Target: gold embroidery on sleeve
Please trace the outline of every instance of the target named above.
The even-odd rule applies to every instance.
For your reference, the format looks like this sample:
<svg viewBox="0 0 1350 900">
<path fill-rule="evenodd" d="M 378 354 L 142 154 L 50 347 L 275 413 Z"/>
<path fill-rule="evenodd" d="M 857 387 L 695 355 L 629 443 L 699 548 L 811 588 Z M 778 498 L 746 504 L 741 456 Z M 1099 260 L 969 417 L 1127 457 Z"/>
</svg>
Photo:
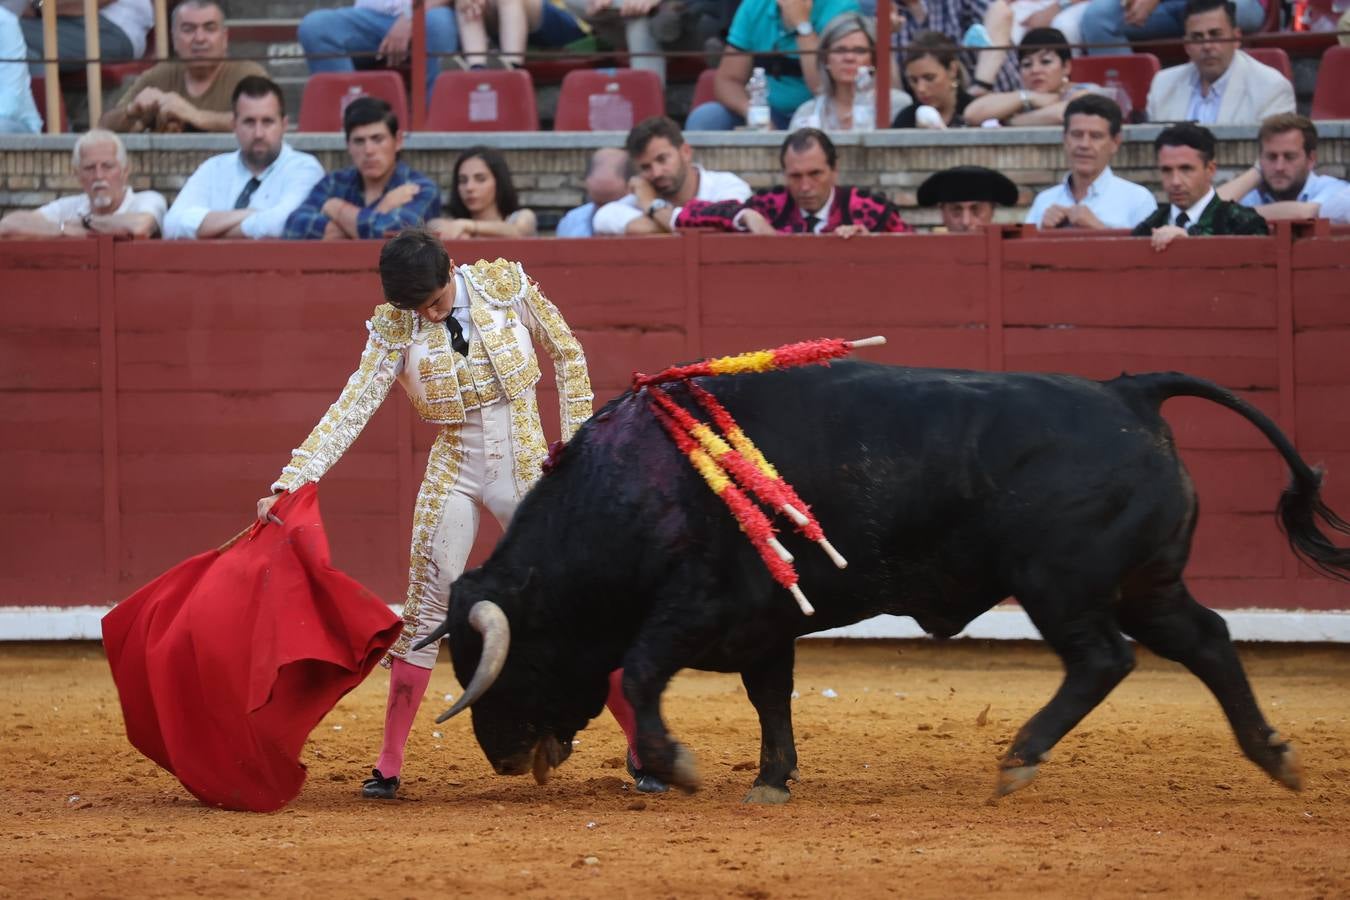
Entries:
<svg viewBox="0 0 1350 900">
<path fill-rule="evenodd" d="M 560 407 L 560 420 L 563 440 L 568 440 L 591 415 L 593 395 L 583 348 L 570 329 L 555 305 L 551 303 L 531 279 L 526 297 L 524 321 L 534 340 L 544 348 L 554 362 Z"/>
<path fill-rule="evenodd" d="M 542 473 L 542 465 L 547 454 L 546 440 L 542 429 L 535 392 L 528 389 L 524 394 L 510 401 L 511 421 L 511 431 L 514 459 L 514 474 L 518 492 L 522 496 L 532 487 Z"/>
</svg>

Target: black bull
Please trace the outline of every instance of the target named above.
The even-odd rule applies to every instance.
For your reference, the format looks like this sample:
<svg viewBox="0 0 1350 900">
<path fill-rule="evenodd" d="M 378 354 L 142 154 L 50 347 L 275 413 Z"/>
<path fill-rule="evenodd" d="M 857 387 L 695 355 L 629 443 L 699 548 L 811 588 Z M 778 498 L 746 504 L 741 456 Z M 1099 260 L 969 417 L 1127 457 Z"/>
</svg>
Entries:
<svg viewBox="0 0 1350 900">
<path fill-rule="evenodd" d="M 699 783 L 692 756 L 670 737 L 659 709 L 663 688 L 682 667 L 739 673 L 762 724 L 760 769 L 748 801 L 783 801 L 798 767 L 790 711 L 796 637 L 886 613 L 910 616 L 936 637 L 950 637 L 1004 598 L 1015 597 L 1064 664 L 1064 680 L 1052 699 L 1019 730 L 1000 765 L 997 791 L 1004 794 L 1029 783 L 1047 752 L 1133 669 L 1133 653 L 1124 635 L 1191 670 L 1216 695 L 1244 753 L 1276 780 L 1298 789 L 1301 777 L 1295 750 L 1263 719 L 1222 618 L 1193 599 L 1182 577 L 1197 519 L 1197 497 L 1158 407 L 1171 396 L 1203 397 L 1245 417 L 1276 447 L 1293 474 L 1276 513 L 1296 553 L 1335 578 L 1350 570 L 1350 554 L 1327 539 L 1316 520 L 1344 533 L 1348 526 L 1319 500 L 1319 479 L 1268 417 L 1213 383 L 1171 372 L 1097 382 L 1068 376 L 911 369 L 846 362 L 766 374 L 702 379 L 809 504 L 849 566 L 841 571 L 785 523 L 781 538 L 796 557 L 802 588 L 818 612 L 808 618 L 770 576 L 731 516 L 652 417 L 645 394 L 624 393 L 591 418 L 524 501 L 488 562 L 455 582 L 445 624 L 457 677 L 470 687 L 450 715 L 471 704 L 474 731 L 489 761 L 501 775 L 532 771 L 540 781 L 569 755 L 573 736 L 604 708 L 608 672 L 623 667 L 623 691 L 636 711 L 643 768 L 687 790 Z M 695 408 L 677 385 L 671 395 Z"/>
</svg>

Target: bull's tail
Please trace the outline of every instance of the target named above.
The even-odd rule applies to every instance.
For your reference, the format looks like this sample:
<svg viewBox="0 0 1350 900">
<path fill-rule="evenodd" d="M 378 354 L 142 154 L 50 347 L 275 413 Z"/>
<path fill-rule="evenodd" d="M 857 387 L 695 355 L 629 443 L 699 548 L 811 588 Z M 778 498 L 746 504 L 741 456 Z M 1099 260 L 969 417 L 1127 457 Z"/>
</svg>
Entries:
<svg viewBox="0 0 1350 900">
<path fill-rule="evenodd" d="M 1322 471 L 1307 464 L 1286 436 L 1268 416 L 1231 392 L 1211 382 L 1180 373 L 1170 372 L 1149 374 L 1120 380 L 1129 383 L 1154 399 L 1157 406 L 1170 397 L 1187 396 L 1208 400 L 1232 410 L 1245 418 L 1264 434 L 1284 459 L 1291 472 L 1291 481 L 1280 497 L 1276 511 L 1280 525 L 1295 553 L 1312 567 L 1336 579 L 1350 582 L 1350 549 L 1337 546 L 1319 526 L 1319 521 L 1337 532 L 1350 535 L 1350 525 L 1324 503 L 1320 495 Z"/>
</svg>

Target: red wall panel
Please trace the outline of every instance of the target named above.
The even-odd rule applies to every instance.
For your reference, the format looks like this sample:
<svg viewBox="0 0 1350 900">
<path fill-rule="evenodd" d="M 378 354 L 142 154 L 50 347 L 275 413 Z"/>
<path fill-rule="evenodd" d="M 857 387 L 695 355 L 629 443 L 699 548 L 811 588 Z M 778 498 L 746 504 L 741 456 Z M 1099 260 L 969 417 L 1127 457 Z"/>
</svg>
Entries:
<svg viewBox="0 0 1350 900">
<path fill-rule="evenodd" d="M 1055 371 L 1110 378 L 1124 370 L 1177 369 L 1208 377 L 1235 389 L 1292 433 L 1310 462 L 1327 463 L 1326 499 L 1350 514 L 1350 288 L 1350 238 L 1294 236 L 1284 229 L 1273 237 L 1187 241 L 1157 255 L 1140 239 L 1029 238 L 1011 230 L 990 235 L 877 237 L 846 241 L 713 235 L 624 240 L 483 242 L 451 247 L 465 261 L 499 256 L 521 259 L 586 345 L 598 405 L 624 389 L 634 371 L 814 337 L 888 336 L 867 358 L 895 364 Z M 111 603 L 181 558 L 217 545 L 247 524 L 255 501 L 344 384 L 364 346 L 364 320 L 379 301 L 378 244 L 176 243 L 100 241 L 0 243 L 6 298 L 0 317 L 0 598 L 17 605 Z M 1178 398 L 1164 409 L 1200 495 L 1202 513 L 1190 573 L 1201 601 L 1223 608 L 1262 606 L 1350 609 L 1350 590 L 1296 564 L 1270 514 L 1288 473 L 1263 437 L 1237 415 L 1204 401 Z M 338 564 L 392 602 L 402 599 L 412 503 L 434 430 L 411 415 L 400 395 L 382 409 L 324 483 L 323 503 Z M 538 394 L 547 433 L 556 435 L 558 400 L 548 364 Z M 471 564 L 482 561 L 501 532 L 486 514 Z"/>
</svg>

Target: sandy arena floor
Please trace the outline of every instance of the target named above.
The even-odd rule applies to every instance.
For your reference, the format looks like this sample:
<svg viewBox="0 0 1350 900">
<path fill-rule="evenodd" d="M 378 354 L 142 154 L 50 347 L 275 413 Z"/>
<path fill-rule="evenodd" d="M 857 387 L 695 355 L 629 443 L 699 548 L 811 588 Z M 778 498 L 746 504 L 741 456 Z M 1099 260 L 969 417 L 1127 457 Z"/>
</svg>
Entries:
<svg viewBox="0 0 1350 900">
<path fill-rule="evenodd" d="M 893 895 L 907 897 L 1108 897 L 1153 894 L 1234 898 L 1344 897 L 1350 894 L 1350 647 L 1245 647 L 1243 655 L 1266 715 L 1303 753 L 1307 788 L 1299 795 L 1283 789 L 1241 757 L 1215 702 L 1196 680 L 1177 667 L 1142 654 L 1139 669 L 1059 746 L 1034 785 L 993 805 L 988 802 L 997 757 L 1018 726 L 1052 694 L 1060 676 L 1057 661 L 1040 645 L 813 642 L 799 651 L 795 718 L 803 779 L 785 808 L 742 806 L 758 755 L 757 723 L 737 677 L 685 672 L 666 695 L 671 729 L 698 754 L 706 788 L 697 795 L 636 796 L 620 769 L 621 734 L 607 715 L 593 725 L 550 785 L 494 776 L 471 738 L 468 720 L 432 725 L 443 694 L 460 690 L 443 661 L 411 742 L 402 800 L 386 803 L 359 799 L 358 784 L 378 748 L 386 680 L 380 669 L 317 728 L 304 754 L 311 778 L 295 804 L 271 816 L 206 809 L 126 742 L 107 665 L 97 644 L 0 645 L 0 766 L 3 770 L 0 896 L 19 897 L 565 897 L 586 896 L 767 898 Z"/>
</svg>

